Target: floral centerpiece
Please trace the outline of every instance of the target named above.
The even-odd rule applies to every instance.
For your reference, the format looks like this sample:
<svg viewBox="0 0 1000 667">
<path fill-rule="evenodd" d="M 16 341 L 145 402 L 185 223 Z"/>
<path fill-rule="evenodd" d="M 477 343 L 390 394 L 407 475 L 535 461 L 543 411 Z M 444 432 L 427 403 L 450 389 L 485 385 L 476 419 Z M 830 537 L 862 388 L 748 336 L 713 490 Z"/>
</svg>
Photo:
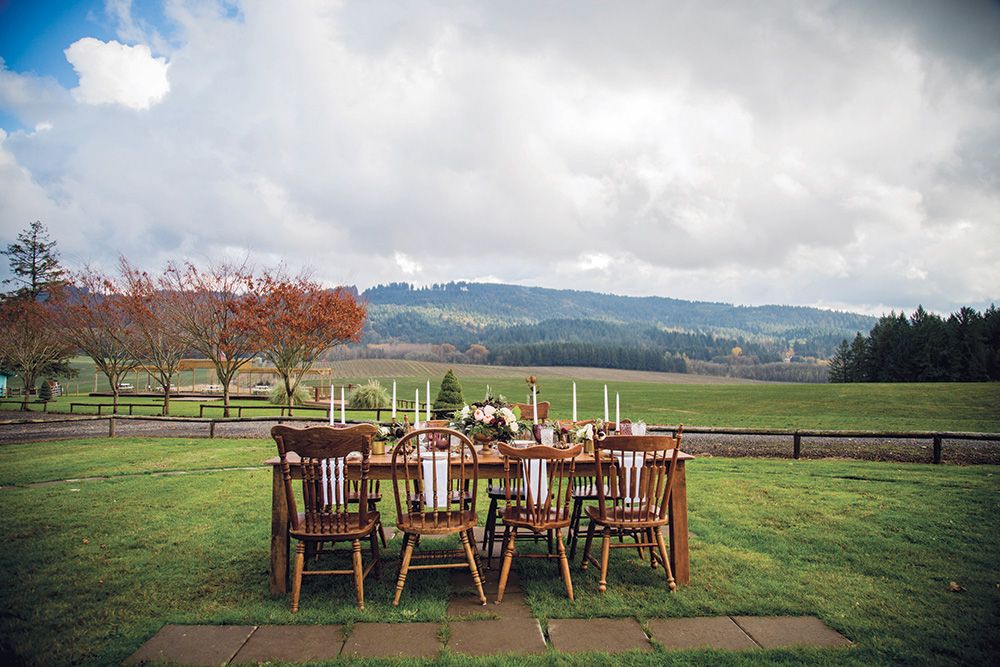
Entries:
<svg viewBox="0 0 1000 667">
<path fill-rule="evenodd" d="M 400 424 L 394 420 L 390 425 L 378 425 L 378 429 L 373 439 L 373 453 L 380 454 L 384 453 L 387 447 L 391 450 L 396 444 L 406 433 L 409 429 L 409 424 Z"/>
<path fill-rule="evenodd" d="M 522 431 L 522 427 L 515 412 L 505 401 L 504 397 L 499 395 L 495 396 L 488 391 L 484 401 L 464 405 L 462 409 L 455 412 L 451 423 L 451 427 L 461 431 L 471 437 L 481 440 L 495 440 L 503 442 L 512 442 Z"/>
<path fill-rule="evenodd" d="M 607 435 L 607 429 L 602 419 L 595 423 L 588 423 L 573 427 L 569 429 L 568 436 L 573 443 L 584 443 L 586 453 L 592 453 L 595 440 L 599 441 L 604 440 Z"/>
</svg>

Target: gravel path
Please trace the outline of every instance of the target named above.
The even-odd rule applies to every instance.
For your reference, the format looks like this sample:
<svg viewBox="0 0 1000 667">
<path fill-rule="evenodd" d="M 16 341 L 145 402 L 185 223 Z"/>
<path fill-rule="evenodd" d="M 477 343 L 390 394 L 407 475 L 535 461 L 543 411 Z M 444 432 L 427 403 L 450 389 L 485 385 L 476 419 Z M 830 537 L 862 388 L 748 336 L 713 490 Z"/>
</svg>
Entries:
<svg viewBox="0 0 1000 667">
<path fill-rule="evenodd" d="M 836 458 L 876 461 L 916 462 L 932 462 L 933 450 L 931 440 L 883 438 L 816 438 L 802 438 L 801 458 L 811 459 Z M 8 412 L 5 417 L 21 416 L 0 423 L 0 445 L 82 438 L 109 437 L 109 422 L 107 418 L 77 418 L 70 420 L 64 415 Z M 682 450 L 698 456 L 792 458 L 792 436 L 733 435 L 684 433 Z M 122 417 L 115 420 L 115 437 L 162 437 L 207 438 L 210 434 L 210 424 L 197 420 L 181 420 L 171 421 Z M 967 464 L 1000 464 L 1000 441 L 943 440 L 943 460 L 950 463 Z M 277 421 L 216 422 L 215 438 L 268 438 L 270 429 Z M 314 421 L 302 421 L 303 425 L 318 423 Z"/>
</svg>

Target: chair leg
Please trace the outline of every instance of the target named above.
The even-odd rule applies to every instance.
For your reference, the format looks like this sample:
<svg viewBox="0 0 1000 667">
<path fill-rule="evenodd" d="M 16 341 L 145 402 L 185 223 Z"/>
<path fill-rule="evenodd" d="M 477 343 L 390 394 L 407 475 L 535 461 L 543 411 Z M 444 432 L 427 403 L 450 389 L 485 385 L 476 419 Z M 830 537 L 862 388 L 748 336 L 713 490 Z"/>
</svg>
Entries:
<svg viewBox="0 0 1000 667">
<path fill-rule="evenodd" d="M 467 558 L 479 596 L 482 605 L 487 605 L 486 597 L 483 588 L 483 583 L 475 559 L 470 541 L 467 532 L 461 532 L 460 536 Z"/>
<path fill-rule="evenodd" d="M 382 574 L 382 566 L 377 538 L 374 532 L 369 535 L 371 546 L 371 553 L 374 560 L 374 566 L 376 577 L 381 580 Z"/>
<path fill-rule="evenodd" d="M 486 553 L 486 557 L 487 569 L 491 569 L 492 553 L 495 537 L 497 506 L 497 498 L 491 498 L 489 509 L 487 515 L 482 546 L 482 551 Z"/>
<path fill-rule="evenodd" d="M 501 604 L 515 551 L 515 544 L 517 532 L 517 528 L 513 527 L 513 532 L 511 532 L 511 526 L 506 526 L 504 535 L 502 563 L 497 596 L 496 604 Z"/>
<path fill-rule="evenodd" d="M 379 534 L 383 548 L 386 547 L 386 539 L 385 535 L 384 526 L 380 520 L 378 527 Z M 373 512 L 377 511 L 377 504 L 373 501 L 369 500 L 368 503 L 369 511 Z"/>
<path fill-rule="evenodd" d="M 601 570 L 599 584 L 599 592 L 605 592 L 607 588 L 607 573 L 609 561 L 610 545 L 610 535 L 606 527 L 602 539 Z"/>
<path fill-rule="evenodd" d="M 393 605 L 398 606 L 412 555 L 413 547 L 413 536 L 409 533 L 404 533 L 403 553 L 400 567 L 400 571 L 397 583 L 396 591 Z"/>
<path fill-rule="evenodd" d="M 667 576 L 668 584 L 669 589 L 672 591 L 676 589 L 676 583 L 672 571 L 664 539 L 661 530 L 657 530 L 656 533 L 657 543 Z"/>
<path fill-rule="evenodd" d="M 360 539 L 355 539 L 352 543 L 353 568 L 358 606 L 360 610 L 364 610 L 364 590 L 363 581 L 364 577 L 363 572 L 362 557 Z"/>
<path fill-rule="evenodd" d="M 467 533 L 474 555 L 475 560 L 480 576 L 481 580 L 485 581 L 485 577 L 479 548 L 472 528 L 467 531 Z"/>
<path fill-rule="evenodd" d="M 556 529 L 555 534 L 561 570 L 567 590 L 568 596 L 570 601 L 574 601 L 574 596 L 573 591 L 569 566 L 562 535 L 560 530 Z"/>
<path fill-rule="evenodd" d="M 586 570 L 589 564 L 592 541 L 594 535 L 596 524 L 591 521 L 588 526 L 587 538 L 586 538 L 584 551 L 581 564 L 581 569 Z"/>
<path fill-rule="evenodd" d="M 299 599 L 304 568 L 305 558 L 305 546 L 304 542 L 300 541 L 297 543 L 293 573 L 293 582 L 292 593 L 291 612 L 294 613 L 298 611 L 299 607 Z"/>
<path fill-rule="evenodd" d="M 569 560 L 574 560 L 577 544 L 582 516 L 583 500 L 579 498 L 575 498 L 571 518 L 571 522 L 568 530 L 570 543 Z"/>
</svg>

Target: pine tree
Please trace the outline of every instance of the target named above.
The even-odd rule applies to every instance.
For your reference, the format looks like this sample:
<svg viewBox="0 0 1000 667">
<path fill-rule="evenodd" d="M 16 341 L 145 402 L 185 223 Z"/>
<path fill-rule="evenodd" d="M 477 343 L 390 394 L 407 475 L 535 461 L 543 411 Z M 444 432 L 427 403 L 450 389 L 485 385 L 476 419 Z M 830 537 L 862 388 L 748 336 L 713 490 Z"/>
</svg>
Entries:
<svg viewBox="0 0 1000 667">
<path fill-rule="evenodd" d="M 1 252 L 9 257 L 10 266 L 14 277 L 4 280 L 4 284 L 15 282 L 23 285 L 13 293 L 15 297 L 36 300 L 41 296 L 50 293 L 52 289 L 63 283 L 63 271 L 58 262 L 59 252 L 55 250 L 56 242 L 50 240 L 45 226 L 39 220 L 31 223 L 25 231 L 18 235 L 18 243 L 8 244 L 7 249 Z"/>
<path fill-rule="evenodd" d="M 466 404 L 461 385 L 455 373 L 450 368 L 443 378 L 439 392 L 433 404 L 433 410 L 446 410 L 448 409 L 459 410 Z"/>
</svg>

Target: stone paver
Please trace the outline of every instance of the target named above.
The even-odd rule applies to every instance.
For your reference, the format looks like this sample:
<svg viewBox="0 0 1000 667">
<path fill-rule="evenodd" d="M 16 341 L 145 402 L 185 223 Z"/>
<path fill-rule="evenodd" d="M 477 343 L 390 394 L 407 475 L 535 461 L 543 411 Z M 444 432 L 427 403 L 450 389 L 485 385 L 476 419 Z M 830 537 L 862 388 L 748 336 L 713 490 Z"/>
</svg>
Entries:
<svg viewBox="0 0 1000 667">
<path fill-rule="evenodd" d="M 634 618 L 623 619 L 553 619 L 548 621 L 548 633 L 550 642 L 555 650 L 567 653 L 578 653 L 586 651 L 597 651 L 611 653 L 620 653 L 631 650 L 652 651 L 653 649 L 640 625 Z"/>
<path fill-rule="evenodd" d="M 333 660 L 338 657 L 344 642 L 343 626 L 260 626 L 251 636 L 236 655 L 230 664 L 257 664 L 276 661 L 297 663 L 302 662 Z"/>
<path fill-rule="evenodd" d="M 182 665 L 218 665 L 227 664 L 237 653 L 255 630 L 257 626 L 208 626 L 186 625 L 166 625 L 158 633 L 124 661 L 124 665 L 167 662 Z"/>
<path fill-rule="evenodd" d="M 766 649 L 798 645 L 824 647 L 847 647 L 852 646 L 851 642 L 815 617 L 751 617 L 740 616 L 732 618 L 757 644 Z"/>
<path fill-rule="evenodd" d="M 680 650 L 701 648 L 705 647 L 730 650 L 750 650 L 758 648 L 757 644 L 728 616 L 716 617 L 659 619 L 649 619 L 648 623 L 652 637 L 661 643 L 666 650 Z"/>
<path fill-rule="evenodd" d="M 343 647 L 342 657 L 358 656 L 434 658 L 441 647 L 440 635 L 442 626 L 436 623 L 357 623 L 353 627 Z"/>
<path fill-rule="evenodd" d="M 547 649 L 544 636 L 537 619 L 530 618 L 514 619 L 459 621 L 449 623 L 450 635 L 448 646 L 453 652 L 476 656 L 496 655 L 505 653 L 522 654 L 532 654 L 545 653 Z"/>
</svg>

